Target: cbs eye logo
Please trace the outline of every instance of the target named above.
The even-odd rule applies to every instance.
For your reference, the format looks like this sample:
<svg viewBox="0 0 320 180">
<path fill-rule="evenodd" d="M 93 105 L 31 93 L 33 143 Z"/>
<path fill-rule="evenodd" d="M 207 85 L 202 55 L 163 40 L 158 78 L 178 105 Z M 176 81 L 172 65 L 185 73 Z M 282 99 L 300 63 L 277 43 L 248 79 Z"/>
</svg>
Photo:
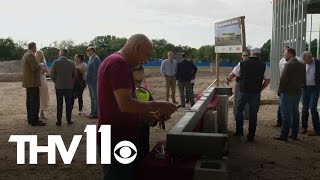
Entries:
<svg viewBox="0 0 320 180">
<path fill-rule="evenodd" d="M 134 161 L 137 155 L 137 149 L 135 145 L 132 142 L 128 141 L 122 141 L 116 145 L 114 149 L 114 156 L 116 160 L 120 163 L 125 164 L 129 164 Z"/>
</svg>

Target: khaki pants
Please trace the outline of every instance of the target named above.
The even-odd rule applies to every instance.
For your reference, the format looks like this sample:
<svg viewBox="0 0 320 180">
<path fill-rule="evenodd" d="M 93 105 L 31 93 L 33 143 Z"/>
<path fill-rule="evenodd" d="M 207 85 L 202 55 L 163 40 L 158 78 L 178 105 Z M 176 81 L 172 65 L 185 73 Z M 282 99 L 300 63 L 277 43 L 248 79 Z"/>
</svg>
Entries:
<svg viewBox="0 0 320 180">
<path fill-rule="evenodd" d="M 171 96 L 173 102 L 177 101 L 175 99 L 176 83 L 176 77 L 174 76 L 165 76 L 166 86 L 166 100 L 169 100 L 169 95 L 170 87 L 172 91 Z"/>
</svg>

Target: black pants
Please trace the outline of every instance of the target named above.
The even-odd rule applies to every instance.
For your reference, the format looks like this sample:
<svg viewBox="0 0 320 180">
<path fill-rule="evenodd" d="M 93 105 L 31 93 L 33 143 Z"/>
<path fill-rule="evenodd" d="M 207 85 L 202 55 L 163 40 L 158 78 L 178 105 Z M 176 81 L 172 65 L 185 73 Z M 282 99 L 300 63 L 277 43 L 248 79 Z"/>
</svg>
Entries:
<svg viewBox="0 0 320 180">
<path fill-rule="evenodd" d="M 84 110 L 83 109 L 83 96 L 84 88 L 78 95 L 77 99 L 78 99 L 79 112 L 80 111 Z M 75 100 L 73 97 L 73 103 L 72 103 L 74 107 Z"/>
<path fill-rule="evenodd" d="M 73 105 L 73 90 L 71 89 L 56 89 L 57 108 L 57 118 L 58 122 L 61 122 L 63 110 L 63 98 L 65 98 L 66 110 L 66 118 L 69 123 L 71 121 L 71 117 Z"/>
<path fill-rule="evenodd" d="M 39 119 L 39 115 L 38 117 L 39 112 L 40 104 L 39 87 L 34 87 L 30 88 L 26 88 L 27 98 L 26 97 L 27 115 L 28 123 L 31 124 L 36 123 Z"/>
<path fill-rule="evenodd" d="M 189 96 L 188 93 L 188 91 L 186 91 L 186 101 L 188 104 L 190 100 L 189 99 L 190 94 Z M 193 91 L 194 87 L 194 83 L 191 83 L 192 92 L 195 92 Z"/>
</svg>

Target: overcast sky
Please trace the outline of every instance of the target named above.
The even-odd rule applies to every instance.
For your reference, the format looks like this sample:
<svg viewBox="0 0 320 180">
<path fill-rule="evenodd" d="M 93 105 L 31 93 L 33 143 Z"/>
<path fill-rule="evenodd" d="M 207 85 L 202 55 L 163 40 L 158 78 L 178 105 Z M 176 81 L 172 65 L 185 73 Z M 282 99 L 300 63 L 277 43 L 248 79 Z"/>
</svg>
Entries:
<svg viewBox="0 0 320 180">
<path fill-rule="evenodd" d="M 176 45 L 187 45 L 198 49 L 201 45 L 214 44 L 214 23 L 239 16 L 246 16 L 246 23 L 247 45 L 256 46 L 262 46 L 264 42 L 271 38 L 272 12 L 272 7 L 271 0 L 111 0 L 0 0 L 0 38 L 11 37 L 15 40 L 34 41 L 38 43 L 38 46 L 44 46 L 48 45 L 54 41 L 69 40 L 74 40 L 75 44 L 90 40 L 99 35 L 114 35 L 118 37 L 128 37 L 135 33 L 143 33 L 153 39 L 159 39 L 163 38 Z M 314 31 L 318 31 L 319 23 L 319 16 L 314 18 L 317 25 L 314 25 Z"/>
</svg>

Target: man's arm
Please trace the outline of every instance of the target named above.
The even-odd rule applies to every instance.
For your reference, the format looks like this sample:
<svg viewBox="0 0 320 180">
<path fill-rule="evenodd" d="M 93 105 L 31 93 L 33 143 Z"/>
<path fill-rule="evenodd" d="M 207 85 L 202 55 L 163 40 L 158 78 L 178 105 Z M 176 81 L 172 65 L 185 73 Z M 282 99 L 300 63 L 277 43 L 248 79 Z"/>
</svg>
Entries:
<svg viewBox="0 0 320 180">
<path fill-rule="evenodd" d="M 53 82 L 55 82 L 56 78 L 56 62 L 54 61 L 52 65 L 51 70 L 50 76 Z"/>
<path fill-rule="evenodd" d="M 90 83 L 91 81 L 93 72 L 92 71 L 92 62 L 89 61 L 87 67 L 87 69 L 86 82 Z"/>
<path fill-rule="evenodd" d="M 287 83 L 289 82 L 289 76 L 290 68 L 290 64 L 289 66 L 288 64 L 284 66 L 283 71 L 280 78 L 279 89 L 277 90 L 281 93 L 283 93 L 285 91 Z"/>
<path fill-rule="evenodd" d="M 96 81 L 97 80 L 98 72 L 101 62 L 100 63 L 100 58 L 96 56 L 94 57 L 96 58 L 94 58 L 92 66 L 93 66 L 93 70 L 92 79 L 94 79 Z"/>
<path fill-rule="evenodd" d="M 132 113 L 137 113 L 146 114 L 152 112 L 158 113 L 162 115 L 166 115 L 169 116 L 176 111 L 176 106 L 171 103 L 167 102 L 156 102 L 152 101 L 148 102 L 143 102 L 136 99 L 132 97 L 132 90 L 130 89 L 119 89 L 114 91 L 114 94 L 119 108 L 121 112 Z"/>
<path fill-rule="evenodd" d="M 73 62 L 73 69 L 72 76 L 74 80 L 77 76 L 77 72 L 75 64 Z"/>
<path fill-rule="evenodd" d="M 240 76 L 240 62 L 236 65 L 238 66 L 235 66 L 230 74 L 228 75 L 227 80 L 227 84 L 229 85 L 233 78 L 238 77 L 236 76 Z"/>
<path fill-rule="evenodd" d="M 161 63 L 160 72 L 162 75 L 165 75 L 165 64 L 164 66 L 165 61 L 164 61 Z"/>
<path fill-rule="evenodd" d="M 266 65 L 264 75 L 264 80 L 261 91 L 263 91 L 270 83 L 270 75 L 271 77 L 270 71 L 267 67 Z"/>
<path fill-rule="evenodd" d="M 27 56 L 27 62 L 29 66 L 33 72 L 40 70 L 41 66 L 40 65 L 36 59 L 34 55 L 30 54 L 28 58 Z"/>
<path fill-rule="evenodd" d="M 193 62 L 192 65 L 193 63 L 194 75 L 196 75 L 198 69 L 196 65 L 195 66 Z"/>
<path fill-rule="evenodd" d="M 263 85 L 262 86 L 262 90 L 260 91 L 263 91 L 270 83 L 270 79 L 264 79 Z"/>
</svg>

